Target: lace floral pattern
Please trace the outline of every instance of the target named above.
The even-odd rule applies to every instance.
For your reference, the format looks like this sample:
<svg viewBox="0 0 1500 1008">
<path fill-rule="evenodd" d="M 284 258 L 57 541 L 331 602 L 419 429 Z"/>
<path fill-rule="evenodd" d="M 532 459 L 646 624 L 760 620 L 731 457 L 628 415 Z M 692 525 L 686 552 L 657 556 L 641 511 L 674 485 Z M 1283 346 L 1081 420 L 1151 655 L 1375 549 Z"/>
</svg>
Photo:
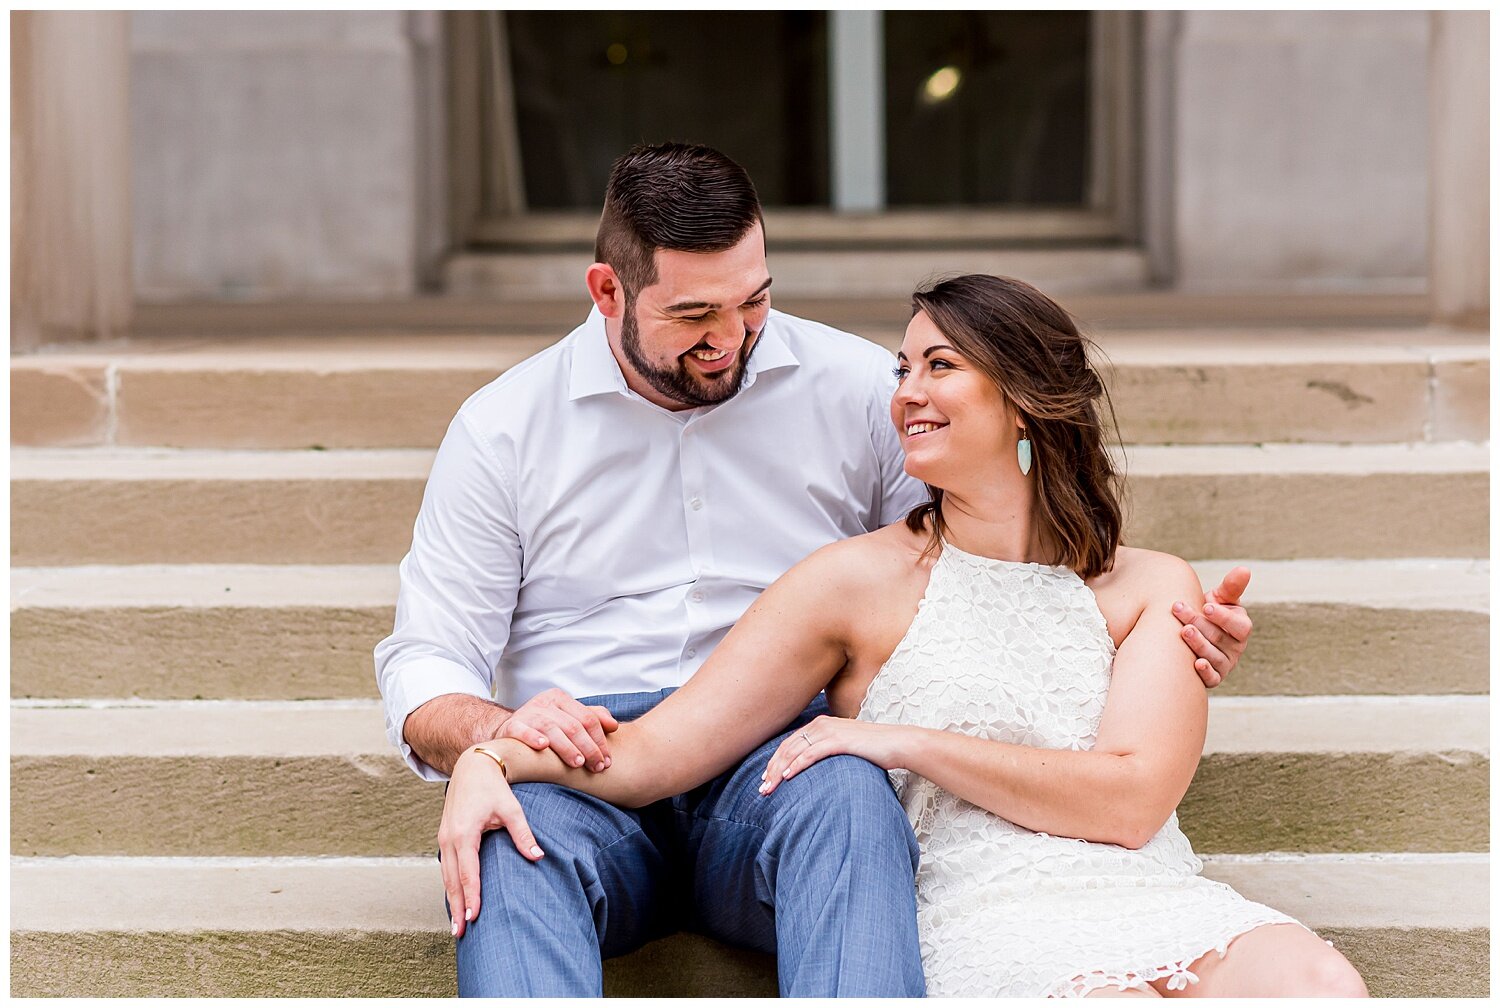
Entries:
<svg viewBox="0 0 1500 1008">
<path fill-rule="evenodd" d="M 899 769 L 891 774 L 923 850 L 917 878 L 918 923 L 929 996 L 1080 996 L 1104 986 L 1129 987 L 1164 978 L 1175 991 L 1198 979 L 1187 967 L 1210 950 L 1222 953 L 1233 938 L 1260 925 L 1296 921 L 1199 875 L 1202 866 L 1173 816 L 1140 850 L 1029 831 L 962 800 L 914 774 Z M 1107 695 L 1114 648 L 1091 590 L 1069 568 L 989 560 L 944 545 L 912 626 L 868 689 L 858 717 L 865 720 L 918 725 L 1035 747 L 1084 750 L 1093 748 Z"/>
</svg>

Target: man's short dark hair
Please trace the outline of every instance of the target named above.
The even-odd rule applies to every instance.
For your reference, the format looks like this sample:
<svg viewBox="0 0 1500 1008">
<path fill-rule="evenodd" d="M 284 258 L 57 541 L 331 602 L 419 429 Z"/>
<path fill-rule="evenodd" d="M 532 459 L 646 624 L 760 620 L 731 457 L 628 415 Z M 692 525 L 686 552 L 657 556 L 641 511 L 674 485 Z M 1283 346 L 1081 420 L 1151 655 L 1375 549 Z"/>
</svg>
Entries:
<svg viewBox="0 0 1500 1008">
<path fill-rule="evenodd" d="M 596 238 L 595 261 L 612 265 L 624 288 L 628 300 L 657 281 L 654 253 L 658 249 L 703 253 L 721 252 L 736 246 L 762 217 L 758 196 L 744 168 L 717 150 L 699 145 L 669 143 L 654 145 L 638 145 L 614 162 L 606 191 L 604 208 Z"/>
</svg>

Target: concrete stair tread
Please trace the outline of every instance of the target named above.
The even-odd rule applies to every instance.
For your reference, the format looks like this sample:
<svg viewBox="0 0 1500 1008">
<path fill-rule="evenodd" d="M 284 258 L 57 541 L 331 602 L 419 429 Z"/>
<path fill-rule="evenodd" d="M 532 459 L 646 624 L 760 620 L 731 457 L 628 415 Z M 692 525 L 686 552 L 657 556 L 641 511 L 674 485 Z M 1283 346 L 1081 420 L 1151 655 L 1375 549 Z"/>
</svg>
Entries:
<svg viewBox="0 0 1500 1008">
<path fill-rule="evenodd" d="M 285 701 L 31 701 L 12 701 L 11 752 L 13 757 L 93 756 L 304 757 L 396 758 L 386 739 L 379 702 L 361 700 Z M 1487 756 L 1489 740 L 1489 696 L 1210 697 L 1210 722 L 1205 753 L 1361 753 L 1462 752 Z"/>
<path fill-rule="evenodd" d="M 429 449 L 345 449 L 324 451 L 231 449 L 180 449 L 141 447 L 96 447 L 88 448 L 12 448 L 12 480 L 88 480 L 92 481 L 389 479 L 425 480 L 435 452 Z"/>
<path fill-rule="evenodd" d="M 275 333 L 235 336 L 145 337 L 99 346 L 71 346 L 11 358 L 13 372 L 113 366 L 123 369 L 200 370 L 315 370 L 321 372 L 391 371 L 486 368 L 504 369 L 557 341 L 587 316 L 587 307 L 580 307 L 572 323 L 550 331 L 540 327 L 532 334 L 455 332 Z M 1100 329 L 1092 334 L 1115 366 L 1150 365 L 1210 366 L 1227 364 L 1388 363 L 1489 360 L 1488 333 L 1430 327 L 1349 327 L 1323 328 L 1260 326 L 1205 331 L 1200 325 L 1136 329 Z M 895 349 L 903 326 L 899 316 L 875 331 L 876 341 Z"/>
<path fill-rule="evenodd" d="M 439 873 L 434 859 L 426 858 L 199 858 L 12 858 L 12 992 L 20 996 L 453 996 L 453 947 L 441 909 Z M 1205 875 L 1232 884 L 1248 897 L 1292 913 L 1350 957 L 1376 996 L 1485 996 L 1488 992 L 1488 857 L 1477 854 L 1313 856 L 1205 857 Z M 771 957 L 724 945 L 699 935 L 678 932 L 604 964 L 605 996 L 775 996 L 775 966 Z"/>
<path fill-rule="evenodd" d="M 435 858 L 252 858 L 12 857 L 12 931 L 158 931 L 241 930 L 245 931 L 345 929 L 448 932 L 441 896 L 441 874 Z M 1489 855 L 1480 853 L 1440 854 L 1289 855 L 1285 854 L 1204 856 L 1204 875 L 1234 886 L 1245 895 L 1291 913 L 1311 927 L 1394 927 L 1487 928 Z"/>
<path fill-rule="evenodd" d="M 180 449 L 145 447 L 102 446 L 81 448 L 13 448 L 11 454 L 12 480 L 82 480 L 345 478 L 425 478 L 434 453 L 431 449 L 344 449 L 332 450 Z M 1126 448 L 1127 476 L 1271 474 L 1466 473 L 1489 471 L 1488 442 L 1361 444 L 1141 445 Z"/>
<path fill-rule="evenodd" d="M 106 345 L 66 347 L 12 359 L 13 443 L 32 445 L 121 444 L 285 448 L 435 445 L 456 407 L 477 388 L 566 335 L 587 313 L 576 303 L 564 314 L 523 312 L 502 324 L 504 313 L 492 308 L 488 326 L 467 315 L 465 325 L 364 324 L 354 331 L 315 325 L 216 335 L 151 335 Z M 1488 426 L 1488 334 L 1425 326 L 1255 324 L 1215 328 L 1178 322 L 1123 329 L 1104 316 L 1082 316 L 1104 351 L 1104 368 L 1125 439 L 1131 442 L 1341 441 L 1365 442 L 1486 438 Z M 893 350 L 903 334 L 906 306 L 894 303 L 886 314 L 864 312 L 852 329 Z M 816 311 L 811 317 L 841 320 Z"/>
<path fill-rule="evenodd" d="M 145 564 L 11 568 L 11 611 L 23 608 L 205 607 L 225 606 L 244 607 L 321 606 L 348 608 L 395 605 L 399 574 L 395 565 Z M 1203 584 L 1212 587 L 1232 566 L 1245 565 L 1253 570 L 1248 605 L 1311 602 L 1385 609 L 1488 611 L 1490 568 L 1488 560 L 1455 558 L 1399 558 L 1395 559 L 1210 560 L 1192 562 Z"/>
</svg>

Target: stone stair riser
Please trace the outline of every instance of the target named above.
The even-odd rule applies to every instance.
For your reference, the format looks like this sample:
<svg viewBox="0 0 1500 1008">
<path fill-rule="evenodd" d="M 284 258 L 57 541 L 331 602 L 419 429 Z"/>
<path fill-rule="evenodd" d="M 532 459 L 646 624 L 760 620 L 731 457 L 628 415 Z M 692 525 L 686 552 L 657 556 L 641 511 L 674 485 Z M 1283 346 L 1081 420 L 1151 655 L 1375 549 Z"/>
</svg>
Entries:
<svg viewBox="0 0 1500 1008">
<path fill-rule="evenodd" d="M 482 365 L 329 369 L 310 363 L 304 368 L 152 366 L 148 361 L 115 365 L 112 393 L 105 363 L 63 364 L 31 359 L 12 364 L 13 444 L 31 446 L 139 445 L 190 448 L 435 448 L 456 408 L 473 392 L 522 359 L 524 352 L 501 339 Z M 1367 363 L 1339 360 L 1298 363 L 1209 363 L 1197 366 L 1121 362 L 1105 368 L 1123 439 L 1130 443 L 1379 442 L 1487 439 L 1488 368 L 1485 360 L 1431 362 L 1415 358 Z M 542 341 L 526 339 L 521 345 L 527 352 Z M 893 346 L 900 340 L 887 337 L 878 342 Z"/>
<path fill-rule="evenodd" d="M 333 933 L 200 931 L 187 933 L 51 932 L 15 931 L 11 940 L 11 994 L 18 997 L 188 997 L 316 996 L 321 997 L 453 997 L 456 992 L 452 939 L 441 933 L 351 931 Z M 1489 992 L 1489 929 L 1395 928 L 1322 928 L 1320 932 L 1358 967 L 1374 997 L 1486 997 Z M 682 934 L 655 942 L 629 955 L 606 962 L 604 976 L 605 996 L 775 997 L 777 988 L 771 957 L 712 943 L 695 935 Z"/>
<path fill-rule="evenodd" d="M 153 563 L 395 563 L 408 547 L 425 480 L 414 477 L 357 478 L 33 479 L 18 471 L 12 481 L 12 564 L 18 566 Z M 1482 471 L 1441 472 L 1156 475 L 1145 472 L 1131 476 L 1126 541 L 1190 558 L 1227 557 L 1274 559 L 1305 557 L 1472 557 L 1488 553 L 1488 474 Z"/>
<path fill-rule="evenodd" d="M 349 563 L 398 561 L 410 545 L 413 523 L 421 501 L 424 480 L 410 478 L 127 480 L 17 480 L 12 482 L 12 564 L 23 565 L 233 562 L 249 563 Z"/>
<path fill-rule="evenodd" d="M 21 609 L 12 611 L 12 696 L 45 698 L 270 699 L 375 698 L 372 648 L 392 630 L 394 605 L 361 609 L 341 607 L 123 607 Z"/>
<path fill-rule="evenodd" d="M 433 852 L 443 788 L 417 779 L 393 756 L 382 753 L 342 757 L 163 756 L 12 756 L 12 853 L 18 855 L 284 856 L 295 855 L 398 856 Z M 1482 851 L 1488 847 L 1488 758 L 1470 751 L 1427 753 L 1293 753 L 1270 751 L 1208 753 L 1180 809 L 1181 826 L 1201 853 L 1232 853 L 1277 850 L 1312 852 L 1409 851 Z"/>
<path fill-rule="evenodd" d="M 328 605 L 253 606 L 27 607 L 12 609 L 12 696 L 50 698 L 253 699 L 368 698 L 376 697 L 371 652 L 393 625 L 394 606 L 348 607 L 332 602 Z M 1316 695 L 1485 693 L 1488 688 L 1488 615 L 1478 612 L 1442 609 L 1413 610 L 1318 603 L 1256 603 L 1252 597 L 1253 643 L 1237 670 L 1216 695 Z"/>
<path fill-rule="evenodd" d="M 1462 557 L 1488 554 L 1488 472 L 1431 473 L 1134 475 L 1130 476 L 1125 542 L 1190 558 L 1219 557 L 1279 559 L 1305 557 Z"/>
</svg>

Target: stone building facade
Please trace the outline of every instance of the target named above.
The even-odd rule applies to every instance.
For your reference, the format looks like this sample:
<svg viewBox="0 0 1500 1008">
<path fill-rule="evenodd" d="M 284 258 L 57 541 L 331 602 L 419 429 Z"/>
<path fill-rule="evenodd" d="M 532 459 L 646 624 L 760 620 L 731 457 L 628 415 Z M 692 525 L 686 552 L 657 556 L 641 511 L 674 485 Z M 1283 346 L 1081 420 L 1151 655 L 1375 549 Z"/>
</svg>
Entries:
<svg viewBox="0 0 1500 1008">
<path fill-rule="evenodd" d="M 540 141 L 527 124 L 530 76 L 515 14 L 391 12 L 38 12 L 13 14 L 13 347 L 122 332 L 136 302 L 404 299 L 427 294 L 504 298 L 573 296 L 575 265 L 587 261 L 593 209 L 531 207 Z M 882 204 L 882 178 L 865 151 L 902 166 L 898 132 L 878 102 L 904 55 L 927 43 L 872 12 L 832 12 L 809 24 L 823 90 L 804 95 L 822 161 L 809 186 L 822 193 L 769 213 L 779 288 L 814 296 L 904 292 L 918 263 L 1020 272 L 1069 289 L 1429 294 L 1436 317 L 1474 322 L 1488 315 L 1488 15 L 1482 12 L 1097 12 L 1085 15 L 1087 137 L 1079 142 L 1088 192 L 1072 208 L 964 206 L 962 193 L 934 207 Z M 632 38 L 627 21 L 569 23 L 579 38 Z M 596 113 L 614 129 L 621 117 L 592 99 L 565 121 Z M 624 41 L 605 46 L 601 64 L 637 59 Z M 774 121 L 762 123 L 754 148 L 787 141 Z"/>
</svg>

